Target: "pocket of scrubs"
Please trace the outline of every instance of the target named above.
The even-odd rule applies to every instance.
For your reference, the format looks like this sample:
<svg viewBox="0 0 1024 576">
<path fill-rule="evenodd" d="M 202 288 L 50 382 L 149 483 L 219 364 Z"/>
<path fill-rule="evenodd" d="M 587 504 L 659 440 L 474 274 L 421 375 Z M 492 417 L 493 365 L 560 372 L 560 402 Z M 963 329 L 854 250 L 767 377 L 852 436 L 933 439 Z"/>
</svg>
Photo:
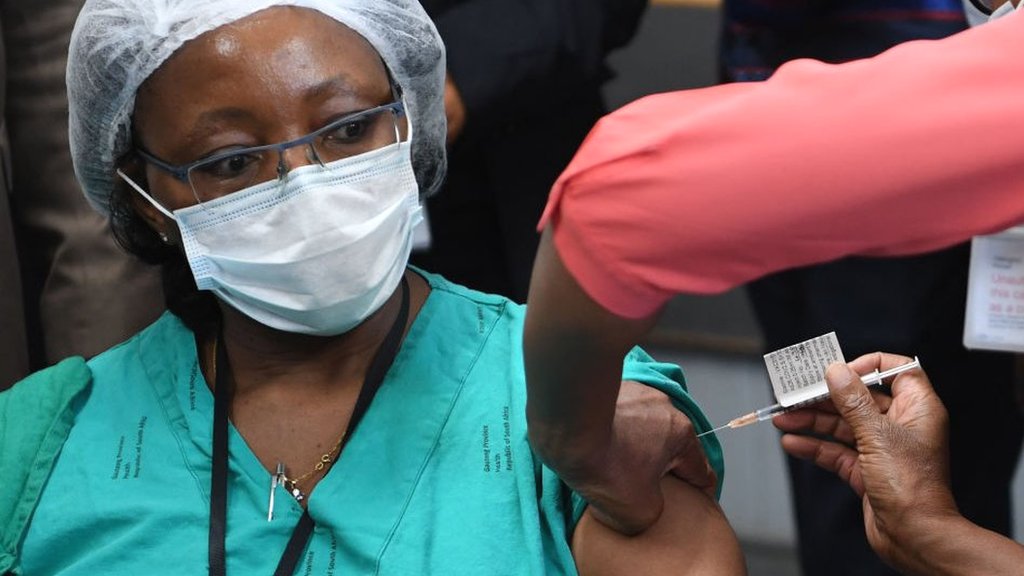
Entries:
<svg viewBox="0 0 1024 576">
<path fill-rule="evenodd" d="M 972 349 L 1024 352 L 1024 225 L 991 235 L 974 237 L 972 243 L 963 342 L 965 347 Z"/>
</svg>

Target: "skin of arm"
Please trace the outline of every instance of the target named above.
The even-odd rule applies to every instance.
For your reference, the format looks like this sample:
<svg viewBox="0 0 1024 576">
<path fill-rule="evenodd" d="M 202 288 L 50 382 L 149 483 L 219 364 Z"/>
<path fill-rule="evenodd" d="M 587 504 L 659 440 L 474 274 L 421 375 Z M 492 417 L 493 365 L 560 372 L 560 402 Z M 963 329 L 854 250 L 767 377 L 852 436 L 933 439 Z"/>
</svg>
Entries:
<svg viewBox="0 0 1024 576">
<path fill-rule="evenodd" d="M 948 464 L 948 416 L 923 371 L 916 370 L 899 375 L 892 384 L 891 396 L 868 390 L 857 374 L 894 367 L 911 360 L 907 357 L 878 353 L 860 357 L 849 365 L 834 364 L 825 372 L 832 402 L 776 417 L 773 423 L 786 433 L 781 442 L 786 453 L 812 461 L 846 480 L 863 500 L 866 532 L 872 548 L 888 563 L 905 574 L 939 576 L 996 575 L 1019 574 L 1024 560 L 1024 547 L 1002 536 L 973 524 L 959 514 L 950 491 Z"/>
<path fill-rule="evenodd" d="M 611 529 L 596 519 L 588 508 L 574 531 L 572 545 L 578 571 L 581 576 L 606 576 L 627 574 L 632 576 L 682 575 L 691 574 L 705 576 L 737 576 L 746 574 L 745 563 L 736 537 L 718 504 L 705 493 L 676 478 L 666 477 L 661 480 L 661 490 L 665 496 L 664 510 L 656 523 L 639 536 L 626 536 Z"/>
<path fill-rule="evenodd" d="M 659 485 L 664 474 L 674 474 L 713 497 L 716 480 L 688 419 L 677 413 L 676 422 L 654 434 L 644 430 L 616 404 L 620 391 L 620 378 L 624 356 L 654 324 L 656 316 L 635 320 L 619 317 L 604 310 L 584 293 L 563 265 L 548 235 L 544 234 L 536 260 L 523 338 L 528 391 L 527 414 L 530 442 L 540 458 L 591 504 L 591 515 L 620 532 L 633 535 L 652 525 L 662 512 L 663 500 Z"/>
</svg>

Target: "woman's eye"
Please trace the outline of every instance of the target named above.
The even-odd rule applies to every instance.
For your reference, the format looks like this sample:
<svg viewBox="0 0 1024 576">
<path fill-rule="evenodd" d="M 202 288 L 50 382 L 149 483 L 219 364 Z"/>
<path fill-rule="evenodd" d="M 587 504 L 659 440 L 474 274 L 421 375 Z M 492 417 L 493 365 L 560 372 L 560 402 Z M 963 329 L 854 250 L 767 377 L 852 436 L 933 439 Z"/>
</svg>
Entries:
<svg viewBox="0 0 1024 576">
<path fill-rule="evenodd" d="M 344 123 L 324 135 L 325 140 L 330 143 L 341 144 L 353 143 L 364 137 L 369 130 L 370 124 L 370 119 L 366 118 L 361 118 Z"/>
<path fill-rule="evenodd" d="M 257 168 L 259 161 L 258 155 L 241 153 L 242 154 L 233 155 L 205 164 L 196 167 L 192 170 L 201 171 L 205 176 L 226 179 L 236 178 L 248 174 L 250 170 Z"/>
</svg>

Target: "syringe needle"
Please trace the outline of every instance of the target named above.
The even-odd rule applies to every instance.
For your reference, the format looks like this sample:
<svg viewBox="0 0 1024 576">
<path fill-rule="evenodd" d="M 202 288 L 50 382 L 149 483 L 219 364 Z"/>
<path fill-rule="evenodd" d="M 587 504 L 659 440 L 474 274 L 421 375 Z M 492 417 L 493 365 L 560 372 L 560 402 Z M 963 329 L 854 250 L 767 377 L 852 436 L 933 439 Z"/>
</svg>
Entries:
<svg viewBox="0 0 1024 576">
<path fill-rule="evenodd" d="M 739 428 L 753 423 L 758 421 L 758 413 L 756 411 L 733 419 L 726 424 L 697 435 L 698 439 L 702 436 L 720 431 L 727 428 Z"/>
<path fill-rule="evenodd" d="M 730 427 L 730 424 L 726 424 L 718 427 L 701 433 L 696 436 L 698 438 L 710 434 L 715 433 L 722 430 Z"/>
</svg>

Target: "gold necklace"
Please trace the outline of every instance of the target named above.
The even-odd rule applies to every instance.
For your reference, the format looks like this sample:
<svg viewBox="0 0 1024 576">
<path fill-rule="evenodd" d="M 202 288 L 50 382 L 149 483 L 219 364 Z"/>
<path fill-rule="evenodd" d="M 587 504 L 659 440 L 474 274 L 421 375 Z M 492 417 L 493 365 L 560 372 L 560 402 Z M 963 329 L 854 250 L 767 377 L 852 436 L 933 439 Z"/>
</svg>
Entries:
<svg viewBox="0 0 1024 576">
<path fill-rule="evenodd" d="M 343 433 L 336 443 L 327 453 L 323 454 L 311 470 L 296 478 L 289 478 L 285 472 L 285 465 L 279 461 L 275 473 L 271 475 L 270 498 L 268 508 L 268 521 L 273 520 L 274 494 L 277 486 L 283 486 L 300 503 L 307 497 L 299 485 L 315 474 L 324 470 L 327 466 L 335 461 L 337 453 L 339 453 L 345 434 Z M 214 337 L 211 348 L 212 359 L 210 363 L 210 379 L 216 383 L 217 365 L 217 350 L 220 338 Z"/>
<path fill-rule="evenodd" d="M 313 468 L 304 474 L 296 478 L 289 478 L 285 473 L 285 469 L 283 463 L 278 463 L 276 478 L 277 484 L 285 487 L 292 495 L 296 500 L 300 502 L 305 499 L 306 495 L 299 487 L 300 484 L 313 475 L 325 469 L 327 466 L 335 461 L 335 454 L 340 451 L 341 445 L 344 438 L 344 434 L 327 453 L 323 454 Z"/>
</svg>

